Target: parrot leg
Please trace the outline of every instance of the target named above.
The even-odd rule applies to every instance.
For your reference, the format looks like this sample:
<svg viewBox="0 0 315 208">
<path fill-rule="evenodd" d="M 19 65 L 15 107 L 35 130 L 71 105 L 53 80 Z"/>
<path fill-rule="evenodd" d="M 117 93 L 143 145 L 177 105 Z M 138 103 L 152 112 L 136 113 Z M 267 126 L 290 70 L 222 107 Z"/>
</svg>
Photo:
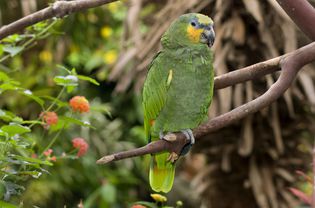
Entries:
<svg viewBox="0 0 315 208">
<path fill-rule="evenodd" d="M 195 142 L 195 137 L 194 139 L 193 133 L 191 129 L 184 129 L 186 130 L 181 130 L 181 131 L 186 137 L 189 142 L 189 143 L 185 145 L 181 151 L 180 155 L 184 155 L 188 153 L 192 146 Z"/>
<path fill-rule="evenodd" d="M 168 132 L 165 136 L 162 131 L 160 131 L 159 136 L 160 139 L 163 140 L 170 142 L 172 142 L 176 141 L 176 135 L 172 133 Z M 167 159 L 167 161 L 171 161 L 169 162 L 174 163 L 179 157 L 179 155 L 174 152 L 171 152 Z"/>
</svg>

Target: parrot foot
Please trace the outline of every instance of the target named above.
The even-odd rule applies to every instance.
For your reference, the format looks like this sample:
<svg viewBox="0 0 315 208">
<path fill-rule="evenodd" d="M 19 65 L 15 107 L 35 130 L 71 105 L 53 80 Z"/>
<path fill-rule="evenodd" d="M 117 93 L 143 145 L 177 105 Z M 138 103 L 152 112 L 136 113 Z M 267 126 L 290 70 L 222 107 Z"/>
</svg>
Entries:
<svg viewBox="0 0 315 208">
<path fill-rule="evenodd" d="M 192 146 L 195 142 L 195 137 L 194 139 L 193 133 L 191 129 L 184 129 L 186 130 L 182 130 L 180 131 L 184 134 L 186 138 L 189 142 L 189 143 L 185 145 L 181 151 L 180 155 L 184 155 L 188 153 Z"/>
<path fill-rule="evenodd" d="M 179 158 L 178 154 L 174 153 L 176 152 L 171 152 L 173 153 L 170 153 L 169 158 L 168 156 L 167 161 L 171 161 L 169 162 L 174 163 L 176 160 L 177 162 L 178 157 Z"/>
<path fill-rule="evenodd" d="M 161 131 L 159 135 L 160 139 L 161 139 L 165 140 L 169 142 L 173 142 L 176 141 L 176 135 L 172 133 L 167 133 L 165 136 Z"/>
</svg>

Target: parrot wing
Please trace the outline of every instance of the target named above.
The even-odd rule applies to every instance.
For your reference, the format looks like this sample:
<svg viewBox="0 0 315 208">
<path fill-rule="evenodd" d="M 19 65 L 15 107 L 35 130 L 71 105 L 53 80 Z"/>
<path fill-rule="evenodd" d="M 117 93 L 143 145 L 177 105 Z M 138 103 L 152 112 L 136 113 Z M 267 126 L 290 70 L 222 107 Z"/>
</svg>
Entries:
<svg viewBox="0 0 315 208">
<path fill-rule="evenodd" d="M 157 135 L 152 135 L 152 127 L 155 121 L 165 104 L 167 96 L 167 91 L 171 83 L 172 77 L 172 70 L 166 68 L 167 62 L 167 57 L 162 53 L 164 52 L 159 52 L 155 57 L 149 66 L 149 70 L 143 89 L 143 98 L 144 120 L 144 126 L 146 135 L 150 142 L 153 140 L 157 140 L 159 136 Z M 165 152 L 152 155 L 151 160 L 149 179 L 150 179 L 150 185 L 153 190 L 158 192 L 162 191 L 166 193 L 170 191 L 172 187 L 174 179 L 175 171 L 175 165 L 167 160 L 170 154 L 169 152 Z"/>
</svg>

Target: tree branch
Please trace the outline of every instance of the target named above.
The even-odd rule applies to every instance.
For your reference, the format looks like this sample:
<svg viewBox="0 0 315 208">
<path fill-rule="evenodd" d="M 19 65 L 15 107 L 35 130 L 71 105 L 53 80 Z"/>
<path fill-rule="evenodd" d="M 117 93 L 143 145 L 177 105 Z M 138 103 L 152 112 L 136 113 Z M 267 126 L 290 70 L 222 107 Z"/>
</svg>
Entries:
<svg viewBox="0 0 315 208">
<path fill-rule="evenodd" d="M 0 40 L 25 28 L 32 25 L 44 20 L 50 19 L 54 17 L 61 18 L 69 14 L 83 10 L 91 8 L 96 7 L 112 2 L 116 1 L 118 0 L 85 0 L 67 1 L 61 0 L 63 1 L 57 1 L 48 7 L 29 15 L 22 18 L 8 25 L 0 27 Z"/>
<path fill-rule="evenodd" d="M 274 72 L 279 68 L 281 68 L 281 73 L 277 81 L 261 96 L 243 105 L 236 108 L 229 112 L 214 118 L 194 129 L 193 133 L 195 138 L 199 139 L 208 134 L 229 125 L 238 120 L 243 118 L 248 115 L 256 112 L 269 105 L 276 100 L 290 87 L 298 72 L 303 66 L 315 60 L 315 42 L 310 44 L 288 54 L 263 62 L 234 71 L 215 78 L 215 89 L 220 89 L 235 84 L 260 77 L 263 75 L 269 74 Z M 182 148 L 186 143 L 185 136 L 181 133 L 175 133 L 176 137 L 175 142 L 170 142 L 163 140 L 150 143 L 143 147 L 123 152 L 113 154 L 102 158 L 97 161 L 98 164 L 104 164 L 109 162 L 123 159 L 153 153 L 164 151 L 174 152 L 179 154 Z"/>
<path fill-rule="evenodd" d="M 315 24 L 314 26 L 315 18 L 315 10 L 311 4 L 306 0 L 276 0 L 279 4 L 285 11 L 296 24 L 310 39 L 314 41 L 315 39 Z"/>
</svg>

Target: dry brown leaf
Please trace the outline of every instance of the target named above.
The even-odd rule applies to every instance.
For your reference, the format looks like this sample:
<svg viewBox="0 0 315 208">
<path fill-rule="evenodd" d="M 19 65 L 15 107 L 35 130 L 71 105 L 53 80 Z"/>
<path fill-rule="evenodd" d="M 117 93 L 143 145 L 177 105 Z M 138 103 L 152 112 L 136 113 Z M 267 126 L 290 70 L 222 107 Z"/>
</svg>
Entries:
<svg viewBox="0 0 315 208">
<path fill-rule="evenodd" d="M 255 160 L 253 156 L 250 160 L 249 175 L 249 177 L 252 189 L 253 189 L 253 193 L 257 203 L 260 208 L 267 208 L 269 207 L 268 203 L 267 198 L 263 190 L 263 185 L 262 176 L 260 175 L 260 171 L 259 171 Z"/>
<path fill-rule="evenodd" d="M 210 179 L 208 178 L 207 178 L 210 174 L 219 168 L 217 164 L 209 164 L 207 165 L 201 169 L 200 170 L 198 173 L 191 182 L 192 187 L 198 187 L 200 183 L 201 185 L 206 177 L 208 181 Z"/>
<path fill-rule="evenodd" d="M 267 149 L 267 152 L 270 157 L 274 160 L 278 160 L 279 159 L 279 155 L 276 149 L 275 149 L 271 147 Z"/>
<path fill-rule="evenodd" d="M 142 0 L 131 0 L 129 5 L 130 5 L 128 10 L 127 15 L 126 21 L 128 26 L 128 30 L 130 33 L 131 38 L 136 46 L 140 45 L 142 39 L 141 36 L 139 21 L 139 14 L 141 10 Z"/>
<path fill-rule="evenodd" d="M 259 1 L 255 0 L 243 0 L 243 2 L 246 8 L 256 20 L 259 23 L 263 23 L 263 15 L 262 15 Z"/>
<path fill-rule="evenodd" d="M 218 100 L 216 97 L 216 95 L 214 95 L 214 99 L 213 97 L 211 104 L 209 108 L 208 115 L 209 119 L 216 117 L 219 113 L 219 109 Z"/>
<path fill-rule="evenodd" d="M 271 207 L 272 208 L 278 208 L 278 202 L 277 198 L 276 189 L 273 182 L 273 171 L 267 166 L 263 166 L 261 169 L 264 185 L 265 192 L 269 200 Z"/>
<path fill-rule="evenodd" d="M 235 85 L 234 89 L 233 98 L 233 105 L 235 108 L 243 104 L 244 103 L 243 90 L 243 85 L 245 84 L 241 83 L 236 85 Z"/>
<path fill-rule="evenodd" d="M 288 110 L 289 115 L 292 119 L 293 118 L 295 117 L 295 113 L 294 108 L 292 97 L 292 90 L 290 88 L 284 93 L 284 97 Z"/>
<path fill-rule="evenodd" d="M 23 16 L 26 16 L 36 11 L 37 9 L 37 4 L 36 0 L 20 0 L 21 5 L 23 14 Z"/>
<path fill-rule="evenodd" d="M 245 29 L 245 25 L 242 19 L 235 13 L 233 13 L 233 19 L 231 21 L 231 25 L 233 29 L 231 36 L 234 42 L 238 45 L 243 45 L 245 41 L 245 33 L 246 33 Z"/>
<path fill-rule="evenodd" d="M 268 0 L 268 1 L 270 4 L 276 11 L 279 15 L 287 21 L 291 22 L 292 25 L 294 25 L 293 21 L 290 18 L 284 11 L 281 7 L 276 1 L 272 0 Z"/>
<path fill-rule="evenodd" d="M 294 27 L 292 27 L 292 24 L 287 21 L 285 21 L 281 26 L 282 32 L 283 30 L 284 38 L 284 52 L 287 53 L 288 53 L 297 49 L 297 42 L 296 31 Z"/>
<path fill-rule="evenodd" d="M 276 168 L 275 171 L 275 173 L 287 181 L 292 183 L 293 181 L 294 183 L 295 179 L 293 175 L 288 171 L 282 168 Z"/>
<path fill-rule="evenodd" d="M 275 141 L 276 146 L 279 154 L 283 154 L 284 150 L 283 138 L 282 137 L 278 111 L 277 103 L 273 103 L 271 106 L 271 118 L 270 123 L 271 123 Z M 272 87 L 271 86 L 274 82 L 273 77 L 272 79 L 271 75 L 268 75 L 266 76 L 268 88 Z"/>
<path fill-rule="evenodd" d="M 239 141 L 238 149 L 238 153 L 242 156 L 247 156 L 251 154 L 253 149 L 254 140 L 252 122 L 252 116 L 249 116 L 245 118 L 243 122 L 241 139 Z"/>
<path fill-rule="evenodd" d="M 298 79 L 301 84 L 303 87 L 303 89 L 307 97 L 309 102 L 314 106 L 315 106 L 315 92 L 313 80 L 309 75 L 308 73 L 303 70 L 299 73 Z"/>
<path fill-rule="evenodd" d="M 228 145 L 224 147 L 223 148 L 222 154 L 221 169 L 226 172 L 230 172 L 231 170 L 231 164 L 230 157 L 231 153 L 234 148 L 234 145 Z"/>
</svg>

